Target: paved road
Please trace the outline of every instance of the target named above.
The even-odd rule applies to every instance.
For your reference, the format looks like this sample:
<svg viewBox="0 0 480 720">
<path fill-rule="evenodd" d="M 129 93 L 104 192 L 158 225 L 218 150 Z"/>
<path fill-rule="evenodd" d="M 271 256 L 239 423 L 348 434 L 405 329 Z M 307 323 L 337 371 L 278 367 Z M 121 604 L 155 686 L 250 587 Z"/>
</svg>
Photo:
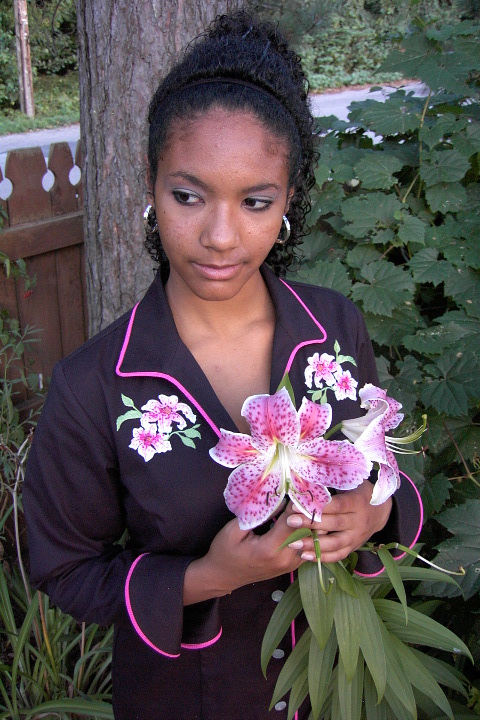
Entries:
<svg viewBox="0 0 480 720">
<path fill-rule="evenodd" d="M 0 166 L 3 174 L 5 168 L 6 156 L 8 151 L 19 148 L 38 146 L 42 148 L 45 157 L 47 160 L 50 144 L 54 142 L 67 141 L 70 145 L 73 155 L 80 132 L 80 126 L 76 124 L 68 127 L 34 131 L 18 134 L 0 136 Z M 385 99 L 391 90 L 386 88 L 381 91 L 370 93 L 368 88 L 363 88 L 316 95 L 311 96 L 312 107 L 314 115 L 334 115 L 341 119 L 347 119 L 349 105 L 354 101 L 359 101 L 369 97 L 380 101 Z M 426 94 L 424 86 L 418 83 L 405 86 L 406 90 L 412 90 L 418 95 Z M 4 195 L 0 186 L 0 196 Z"/>
</svg>

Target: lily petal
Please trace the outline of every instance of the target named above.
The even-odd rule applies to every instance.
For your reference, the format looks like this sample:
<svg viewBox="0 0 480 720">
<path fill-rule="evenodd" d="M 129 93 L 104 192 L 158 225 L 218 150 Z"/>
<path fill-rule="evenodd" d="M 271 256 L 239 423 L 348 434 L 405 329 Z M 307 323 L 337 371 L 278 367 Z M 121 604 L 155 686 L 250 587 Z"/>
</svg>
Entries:
<svg viewBox="0 0 480 720">
<path fill-rule="evenodd" d="M 224 495 L 227 506 L 238 518 L 240 529 L 245 530 L 252 529 L 264 523 L 277 510 L 285 495 L 286 488 L 281 476 L 280 468 L 277 463 L 269 472 L 266 468 L 264 462 L 259 461 L 241 465 L 230 474 L 228 482 Z"/>
<path fill-rule="evenodd" d="M 276 440 L 286 445 L 295 445 L 298 441 L 300 433 L 300 424 L 297 412 L 285 387 L 282 389 L 273 395 L 255 395 L 250 397 L 244 402 L 241 412 L 242 416 L 246 418 L 250 425 L 254 446 L 261 450 L 268 448 Z"/>
<path fill-rule="evenodd" d="M 378 505 L 384 502 L 397 490 L 400 485 L 400 476 L 397 462 L 392 452 L 387 449 L 387 462 L 380 464 L 378 478 L 374 486 L 370 503 L 372 505 Z"/>
<path fill-rule="evenodd" d="M 209 450 L 210 456 L 218 463 L 226 467 L 234 468 L 241 464 L 255 459 L 259 452 L 252 446 L 252 438 L 248 435 L 221 429 L 221 437 L 216 446 Z M 271 451 L 273 454 L 273 445 Z"/>
<path fill-rule="evenodd" d="M 301 512 L 312 520 L 320 520 L 324 508 L 331 500 L 331 494 L 325 486 L 318 483 L 313 483 L 305 481 L 298 473 L 292 471 L 291 481 L 289 489 L 289 496 L 296 508 Z"/>
<path fill-rule="evenodd" d="M 371 461 L 359 450 L 347 441 L 328 441 L 320 438 L 301 444 L 301 453 L 291 458 L 292 469 L 305 481 L 310 483 L 308 487 L 312 491 L 311 484 L 332 487 L 339 490 L 354 489 L 369 477 L 372 467 Z"/>
<path fill-rule="evenodd" d="M 320 404 L 315 403 L 304 397 L 302 403 L 298 412 L 298 416 L 300 421 L 300 440 L 301 442 L 324 435 L 331 424 L 332 418 L 332 408 L 328 403 Z"/>
</svg>

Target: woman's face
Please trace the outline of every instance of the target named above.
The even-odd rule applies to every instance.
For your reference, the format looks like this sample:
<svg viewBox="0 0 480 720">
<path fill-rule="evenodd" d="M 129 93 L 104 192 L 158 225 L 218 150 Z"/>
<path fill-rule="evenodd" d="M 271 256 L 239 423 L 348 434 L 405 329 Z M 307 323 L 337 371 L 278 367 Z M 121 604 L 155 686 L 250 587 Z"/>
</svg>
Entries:
<svg viewBox="0 0 480 720">
<path fill-rule="evenodd" d="M 180 293 L 211 301 L 229 300 L 252 289 L 258 278 L 259 268 L 277 239 L 289 200 L 287 151 L 283 140 L 270 133 L 253 115 L 221 109 L 212 109 L 203 116 L 190 120 L 181 120 L 171 130 L 169 138 L 160 156 L 153 193 L 157 220 L 162 244 L 170 264 L 170 274 L 167 287 L 169 293 Z"/>
</svg>

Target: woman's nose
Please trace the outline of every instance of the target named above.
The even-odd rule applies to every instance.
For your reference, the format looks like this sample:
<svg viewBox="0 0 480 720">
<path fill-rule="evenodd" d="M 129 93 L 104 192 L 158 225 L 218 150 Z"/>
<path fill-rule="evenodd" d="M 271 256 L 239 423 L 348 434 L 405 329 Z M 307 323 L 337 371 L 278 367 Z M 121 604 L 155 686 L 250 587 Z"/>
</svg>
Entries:
<svg viewBox="0 0 480 720">
<path fill-rule="evenodd" d="M 221 204 L 211 209 L 206 219 L 201 238 L 202 245 L 220 251 L 235 247 L 238 243 L 238 219 L 237 215 L 233 209 L 224 204 Z"/>
</svg>

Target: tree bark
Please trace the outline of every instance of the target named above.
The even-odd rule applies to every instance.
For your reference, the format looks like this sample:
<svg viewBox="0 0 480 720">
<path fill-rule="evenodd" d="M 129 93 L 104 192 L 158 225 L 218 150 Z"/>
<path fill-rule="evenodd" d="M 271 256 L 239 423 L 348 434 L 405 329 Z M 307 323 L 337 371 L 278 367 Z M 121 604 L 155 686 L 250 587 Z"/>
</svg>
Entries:
<svg viewBox="0 0 480 720">
<path fill-rule="evenodd" d="M 33 82 L 29 38 L 28 11 L 26 0 L 14 0 L 14 9 L 17 57 L 19 84 L 19 91 L 21 111 L 29 117 L 33 118 L 35 114 L 33 90 Z"/>
<path fill-rule="evenodd" d="M 81 127 L 83 155 L 83 181 L 85 213 L 86 280 L 89 309 L 89 333 L 93 334 L 110 323 L 139 300 L 153 278 L 152 262 L 144 248 L 143 213 L 146 202 L 145 176 L 147 143 L 147 113 L 149 100 L 162 78 L 191 39 L 199 34 L 217 14 L 235 10 L 243 5 L 243 0 L 106 0 L 98 2 L 78 0 Z"/>
</svg>

